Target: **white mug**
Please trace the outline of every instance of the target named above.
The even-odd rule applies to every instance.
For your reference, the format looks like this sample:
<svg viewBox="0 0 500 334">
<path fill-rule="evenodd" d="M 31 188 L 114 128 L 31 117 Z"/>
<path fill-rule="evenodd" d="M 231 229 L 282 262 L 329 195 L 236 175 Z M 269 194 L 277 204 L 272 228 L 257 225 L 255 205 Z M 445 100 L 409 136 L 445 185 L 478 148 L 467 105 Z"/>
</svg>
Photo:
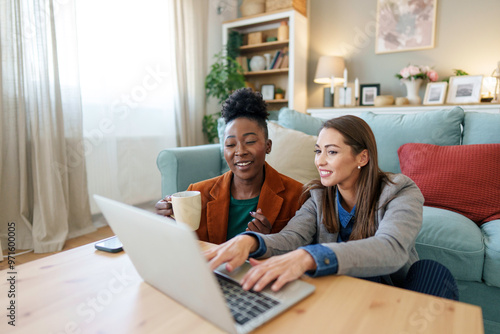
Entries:
<svg viewBox="0 0 500 334">
<path fill-rule="evenodd" d="M 171 200 L 174 214 L 176 221 L 179 221 L 188 225 L 193 231 L 198 229 L 200 224 L 201 216 L 201 195 L 199 191 L 183 191 L 171 195 Z"/>
</svg>

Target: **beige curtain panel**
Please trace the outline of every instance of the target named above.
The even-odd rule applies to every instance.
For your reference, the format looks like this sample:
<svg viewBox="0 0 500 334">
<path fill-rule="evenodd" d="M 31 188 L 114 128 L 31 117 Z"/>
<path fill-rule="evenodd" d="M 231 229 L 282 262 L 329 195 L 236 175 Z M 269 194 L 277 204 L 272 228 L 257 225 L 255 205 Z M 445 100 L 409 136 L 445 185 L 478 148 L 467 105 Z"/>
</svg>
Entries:
<svg viewBox="0 0 500 334">
<path fill-rule="evenodd" d="M 0 47 L 1 53 L 0 82 L 0 236 L 4 248 L 9 223 L 14 223 L 16 249 L 33 249 L 37 253 L 61 250 L 66 239 L 94 231 L 90 213 L 85 166 L 84 148 L 82 144 L 82 122 L 77 53 L 74 0 L 67 1 L 33 0 L 0 0 Z"/>
</svg>

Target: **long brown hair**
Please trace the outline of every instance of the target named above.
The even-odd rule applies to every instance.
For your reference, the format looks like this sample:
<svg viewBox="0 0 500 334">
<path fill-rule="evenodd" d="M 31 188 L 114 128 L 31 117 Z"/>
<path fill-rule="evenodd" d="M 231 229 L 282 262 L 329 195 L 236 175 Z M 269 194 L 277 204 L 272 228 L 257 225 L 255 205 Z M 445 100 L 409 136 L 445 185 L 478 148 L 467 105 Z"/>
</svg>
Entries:
<svg viewBox="0 0 500 334">
<path fill-rule="evenodd" d="M 344 143 L 351 147 L 353 155 L 357 155 L 364 150 L 368 151 L 369 159 L 368 163 L 360 169 L 360 175 L 356 183 L 356 209 L 352 232 L 350 236 L 349 240 L 355 240 L 364 239 L 374 235 L 378 227 L 376 219 L 377 206 L 381 191 L 381 186 L 384 182 L 391 183 L 386 172 L 381 171 L 378 165 L 377 149 L 375 137 L 370 127 L 365 121 L 358 117 L 350 115 L 346 115 L 326 121 L 323 125 L 321 129 L 334 129 L 341 133 L 344 139 Z M 339 231 L 339 222 L 336 214 L 335 207 L 337 185 L 328 187 L 323 186 L 319 180 L 314 180 L 305 185 L 300 200 L 303 204 L 310 196 L 311 189 L 323 189 L 323 223 L 331 234 Z"/>
</svg>

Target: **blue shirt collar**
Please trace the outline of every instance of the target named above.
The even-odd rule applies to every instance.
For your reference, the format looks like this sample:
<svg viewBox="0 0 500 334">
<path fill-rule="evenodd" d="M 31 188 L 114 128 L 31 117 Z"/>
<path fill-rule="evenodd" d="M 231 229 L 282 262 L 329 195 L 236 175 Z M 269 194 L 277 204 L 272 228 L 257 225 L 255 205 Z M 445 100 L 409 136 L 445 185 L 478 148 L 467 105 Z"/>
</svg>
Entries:
<svg viewBox="0 0 500 334">
<path fill-rule="evenodd" d="M 348 212 L 342 207 L 341 202 L 341 196 L 337 186 L 337 204 L 338 210 L 339 220 L 342 226 L 342 227 L 346 228 L 349 223 L 353 217 L 354 217 L 355 213 L 356 206 L 354 206 L 350 213 Z"/>
</svg>

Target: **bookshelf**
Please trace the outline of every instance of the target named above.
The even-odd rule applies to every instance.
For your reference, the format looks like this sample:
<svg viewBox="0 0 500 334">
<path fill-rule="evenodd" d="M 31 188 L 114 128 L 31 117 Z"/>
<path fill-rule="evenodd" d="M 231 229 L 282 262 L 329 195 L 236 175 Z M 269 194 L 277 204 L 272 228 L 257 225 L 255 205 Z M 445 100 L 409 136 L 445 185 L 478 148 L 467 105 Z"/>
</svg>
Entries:
<svg viewBox="0 0 500 334">
<path fill-rule="evenodd" d="M 243 44 L 240 48 L 240 59 L 244 65 L 246 59 L 247 66 L 243 66 L 245 70 L 245 80 L 255 89 L 259 91 L 262 85 L 274 85 L 275 89 L 280 88 L 285 91 L 284 99 L 268 99 L 269 110 L 277 110 L 283 107 L 288 107 L 303 112 L 307 109 L 307 80 L 306 76 L 307 64 L 308 32 L 307 18 L 295 10 L 283 10 L 270 13 L 265 13 L 224 22 L 222 26 L 222 42 L 226 46 L 230 30 L 238 31 L 243 37 Z M 256 71 L 252 71 L 247 64 L 253 56 L 262 56 L 269 53 L 271 64 L 277 52 L 283 52 L 283 58 L 275 68 Z M 265 42 L 268 37 L 277 37 L 277 32 L 283 20 L 287 23 L 289 31 L 289 38 L 285 40 Z M 250 35 L 256 33 L 262 39 L 256 43 L 249 44 Z M 288 59 L 284 60 L 285 54 Z"/>
</svg>

